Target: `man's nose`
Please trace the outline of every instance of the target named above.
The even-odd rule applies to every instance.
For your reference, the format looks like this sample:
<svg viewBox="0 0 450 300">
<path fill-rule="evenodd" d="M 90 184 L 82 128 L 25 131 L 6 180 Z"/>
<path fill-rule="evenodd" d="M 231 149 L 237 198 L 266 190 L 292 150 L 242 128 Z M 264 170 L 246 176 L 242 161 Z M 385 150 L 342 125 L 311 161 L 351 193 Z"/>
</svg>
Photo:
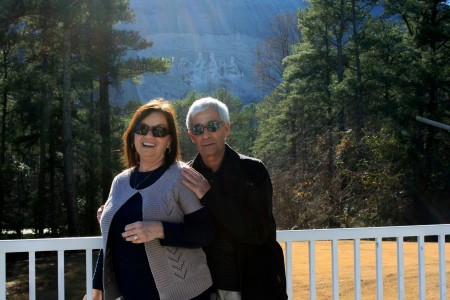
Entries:
<svg viewBox="0 0 450 300">
<path fill-rule="evenodd" d="M 211 135 L 211 133 L 208 129 L 204 128 L 204 130 L 202 134 L 202 138 L 205 139 L 209 138 Z"/>
</svg>

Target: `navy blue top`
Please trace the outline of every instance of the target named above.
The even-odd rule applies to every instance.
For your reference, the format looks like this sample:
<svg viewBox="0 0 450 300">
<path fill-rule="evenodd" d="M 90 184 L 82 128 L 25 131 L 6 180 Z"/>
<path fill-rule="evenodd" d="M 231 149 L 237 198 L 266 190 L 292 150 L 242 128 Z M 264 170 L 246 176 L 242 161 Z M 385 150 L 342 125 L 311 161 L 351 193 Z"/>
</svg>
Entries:
<svg viewBox="0 0 450 300">
<path fill-rule="evenodd" d="M 142 197 L 140 193 L 136 193 L 118 210 L 112 220 L 108 238 L 108 244 L 112 252 L 113 266 L 119 289 L 124 299 L 142 299 L 144 294 L 146 299 L 160 299 L 147 258 L 144 243 L 136 244 L 124 240 L 121 235 L 125 230 L 125 226 L 131 223 L 143 220 L 142 215 Z M 184 223 L 179 224 L 163 222 L 165 239 L 160 241 L 161 245 L 192 248 L 205 246 L 209 241 L 209 237 L 214 234 L 214 228 L 212 225 L 212 219 L 205 207 L 199 210 L 185 216 Z M 150 172 L 139 172 L 137 166 L 130 177 L 130 185 L 133 189 L 136 186 L 140 189 L 146 188 L 158 180 L 164 173 L 166 169 L 162 167 Z M 93 279 L 93 288 L 102 290 L 103 251 L 100 251 Z M 205 234 L 192 233 L 201 226 Z M 194 299 L 202 299 L 201 297 L 209 298 L 206 292 Z"/>
</svg>

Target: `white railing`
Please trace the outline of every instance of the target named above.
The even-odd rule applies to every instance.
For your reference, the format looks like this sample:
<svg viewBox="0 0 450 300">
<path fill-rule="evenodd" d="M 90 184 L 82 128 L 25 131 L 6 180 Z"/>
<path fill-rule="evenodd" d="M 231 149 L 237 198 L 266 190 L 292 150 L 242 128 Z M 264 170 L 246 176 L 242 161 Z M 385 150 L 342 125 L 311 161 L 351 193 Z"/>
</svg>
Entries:
<svg viewBox="0 0 450 300">
<path fill-rule="evenodd" d="M 397 279 L 398 299 L 405 300 L 403 243 L 405 238 L 413 237 L 417 238 L 418 254 L 419 300 L 425 300 L 425 249 L 424 245 L 426 236 L 438 236 L 439 274 L 439 292 L 441 300 L 446 299 L 446 274 L 445 237 L 450 234 L 450 224 L 440 225 L 404 226 L 337 229 L 287 230 L 277 231 L 277 240 L 285 245 L 287 288 L 289 299 L 293 299 L 292 246 L 294 242 L 308 241 L 309 259 L 309 281 L 310 299 L 316 300 L 316 260 L 315 249 L 316 241 L 331 241 L 332 249 L 332 299 L 339 299 L 338 245 L 338 240 L 353 240 L 354 248 L 354 299 L 361 300 L 361 282 L 360 239 L 373 239 L 375 243 L 376 269 L 376 299 L 383 300 L 383 279 L 382 246 L 383 239 L 395 237 L 397 245 Z M 35 239 L 21 240 L 0 240 L 0 300 L 6 299 L 6 253 L 29 252 L 29 299 L 36 300 L 35 267 L 35 253 L 42 251 L 58 251 L 58 299 L 64 299 L 64 251 L 81 250 L 86 250 L 86 291 L 92 291 L 92 251 L 101 247 L 101 237 L 83 237 L 76 238 Z M 88 299 L 92 299 L 91 292 L 87 293 Z"/>
<path fill-rule="evenodd" d="M 29 256 L 29 300 L 36 300 L 36 280 L 35 256 L 36 252 L 49 251 L 57 251 L 58 257 L 58 299 L 61 300 L 65 299 L 64 270 L 64 251 L 82 250 L 86 250 L 86 291 L 92 291 L 92 252 L 102 247 L 102 237 L 81 237 L 79 238 L 62 238 L 40 239 L 5 240 L 0 240 L 0 300 L 6 299 L 6 253 L 11 253 L 28 252 Z M 87 293 L 87 300 L 92 300 L 92 292 Z"/>
<path fill-rule="evenodd" d="M 277 231 L 277 241 L 286 243 L 286 276 L 288 279 L 288 291 L 289 299 L 293 299 L 292 282 L 292 243 L 300 241 L 309 241 L 309 265 L 310 299 L 316 299 L 316 281 L 315 277 L 316 269 L 315 242 L 324 240 L 331 241 L 332 247 L 332 300 L 339 299 L 338 251 L 338 240 L 354 240 L 354 299 L 361 300 L 360 239 L 374 239 L 376 247 L 376 299 L 383 299 L 382 250 L 382 238 L 396 238 L 397 244 L 397 269 L 398 299 L 404 300 L 404 269 L 403 242 L 405 237 L 417 237 L 418 245 L 419 295 L 419 300 L 425 300 L 425 281 L 424 244 L 425 236 L 438 236 L 439 262 L 439 291 L 441 300 L 446 299 L 445 235 L 450 235 L 450 224 L 443 225 L 402 226 L 390 227 L 354 228 L 340 229 L 319 229 L 315 230 Z"/>
</svg>

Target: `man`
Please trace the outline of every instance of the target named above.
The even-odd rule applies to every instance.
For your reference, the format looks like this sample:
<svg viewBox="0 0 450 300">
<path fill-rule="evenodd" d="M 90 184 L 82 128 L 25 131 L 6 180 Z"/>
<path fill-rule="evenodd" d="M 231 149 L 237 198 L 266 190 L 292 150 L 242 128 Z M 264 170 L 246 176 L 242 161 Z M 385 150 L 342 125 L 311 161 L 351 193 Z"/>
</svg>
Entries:
<svg viewBox="0 0 450 300">
<path fill-rule="evenodd" d="M 212 213 L 216 227 L 216 237 L 211 245 L 205 248 L 215 288 L 214 299 L 227 300 L 265 299 L 270 300 L 287 299 L 283 251 L 276 240 L 276 226 L 272 211 L 272 185 L 267 169 L 260 160 L 239 154 L 226 144 L 226 139 L 230 133 L 230 120 L 227 106 L 216 99 L 208 97 L 195 101 L 189 109 L 186 122 L 190 138 L 196 145 L 199 153 L 191 163 L 192 168 L 185 168 L 181 171 L 184 178 L 183 183 L 195 193 L 200 200 Z"/>
</svg>

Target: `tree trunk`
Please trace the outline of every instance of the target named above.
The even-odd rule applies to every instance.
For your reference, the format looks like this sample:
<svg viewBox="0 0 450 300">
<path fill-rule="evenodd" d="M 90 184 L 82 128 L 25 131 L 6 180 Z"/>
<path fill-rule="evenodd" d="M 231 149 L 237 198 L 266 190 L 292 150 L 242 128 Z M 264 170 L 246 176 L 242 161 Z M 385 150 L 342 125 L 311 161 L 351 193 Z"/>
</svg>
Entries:
<svg viewBox="0 0 450 300">
<path fill-rule="evenodd" d="M 64 197 L 67 208 L 68 228 L 70 236 L 74 236 L 79 235 L 78 217 L 74 193 L 73 156 L 73 139 L 72 135 L 71 102 L 71 79 L 70 64 L 71 42 L 70 38 L 71 32 L 71 24 L 67 20 L 64 24 L 64 37 L 63 70 L 63 138 L 64 160 Z"/>
<path fill-rule="evenodd" d="M 101 158 L 102 174 L 101 178 L 102 182 L 102 191 L 103 203 L 108 198 L 109 192 L 112 180 L 111 161 L 111 143 L 110 116 L 109 95 L 108 91 L 109 81 L 107 69 L 106 67 L 101 68 L 100 79 L 100 92 L 99 99 L 100 121 L 100 133 L 102 138 L 101 147 Z"/>
<path fill-rule="evenodd" d="M 427 83 L 428 97 L 426 107 L 429 118 L 436 120 L 436 115 L 438 115 L 438 95 L 439 83 L 438 75 L 434 73 L 430 73 L 427 79 Z M 427 129 L 426 141 L 425 158 L 427 174 L 429 174 L 428 180 L 431 180 L 434 172 L 434 159 L 436 132 L 436 128 L 433 126 L 428 126 Z M 431 50 L 431 53 L 429 65 L 436 71 L 438 63 L 437 43 L 435 38 L 431 38 L 429 41 L 429 46 Z M 431 11 L 428 23 L 435 29 L 439 28 L 438 14 L 437 7 L 439 1 L 434 1 L 434 3 L 430 5 L 430 11 Z"/>
<path fill-rule="evenodd" d="M 86 232 L 84 233 L 91 235 L 98 234 L 99 225 L 96 216 L 96 211 L 100 204 L 104 203 L 107 200 L 98 199 L 98 195 L 99 187 L 98 183 L 99 181 L 99 177 L 95 167 L 98 163 L 98 151 L 96 151 L 94 143 L 90 143 L 88 147 L 88 163 L 86 167 L 86 213 L 85 217 L 86 227 Z M 93 85 L 90 95 L 88 111 L 89 111 L 89 115 L 88 120 L 90 128 L 96 128 L 96 112 L 95 108 L 93 91 L 94 91 Z"/>
<path fill-rule="evenodd" d="M 46 187 L 47 161 L 46 157 L 47 151 L 47 138 L 49 119 L 48 89 L 46 83 L 44 83 L 41 92 L 41 118 L 39 141 L 39 150 L 38 191 L 38 195 L 37 202 L 35 206 L 35 218 L 36 222 L 35 224 L 38 236 L 43 236 L 45 224 L 45 213 L 47 205 L 46 192 Z M 43 73 L 46 74 L 47 70 L 47 61 L 44 57 Z"/>
<path fill-rule="evenodd" d="M 326 72 L 324 85 L 326 86 L 327 110 L 328 117 L 327 124 L 327 181 L 326 186 L 331 186 L 331 180 L 333 176 L 334 172 L 334 163 L 335 151 L 333 135 L 334 128 L 332 115 L 333 105 L 331 100 L 331 96 L 330 87 L 332 79 L 331 73 L 330 42 L 328 38 L 325 38 L 326 58 Z M 328 36 L 328 29 L 324 32 L 326 32 Z"/>
<path fill-rule="evenodd" d="M 354 53 L 356 73 L 356 78 L 355 95 L 353 107 L 354 107 L 353 111 L 354 115 L 353 117 L 355 121 L 355 137 L 357 142 L 359 142 L 362 136 L 362 131 L 364 120 L 364 107 L 362 94 L 361 87 L 362 87 L 360 59 L 359 46 L 359 41 L 357 24 L 356 19 L 356 7 L 355 0 L 352 0 L 352 18 L 353 36 L 354 46 L 355 48 Z"/>
<path fill-rule="evenodd" d="M 48 169 L 49 183 L 48 190 L 49 212 L 49 225 L 51 229 L 51 236 L 55 237 L 59 236 L 59 230 L 61 226 L 59 211 L 61 210 L 61 201 L 56 192 L 56 172 L 55 167 L 57 159 L 56 147 L 54 139 L 49 139 L 49 154 Z M 57 133 L 50 132 L 50 137 Z"/>
<path fill-rule="evenodd" d="M 5 191 L 5 179 L 6 179 L 4 175 L 6 171 L 6 118 L 7 114 L 8 92 L 7 82 L 8 78 L 8 72 L 7 53 L 3 52 L 3 67 L 4 65 L 3 74 L 3 82 L 5 82 L 2 93 L 2 109 L 1 130 L 0 139 L 1 137 L 0 146 L 0 220 L 4 220 Z M 0 233 L 2 232 L 3 226 L 3 222 L 0 222 Z"/>
<path fill-rule="evenodd" d="M 343 50 L 343 40 L 345 25 L 344 4 L 344 0 L 340 0 L 340 5 L 339 12 L 340 18 L 339 29 L 336 37 L 337 57 L 338 64 L 337 67 L 337 78 L 338 82 L 342 82 L 344 79 L 344 73 Z M 344 107 L 342 103 L 339 109 L 337 121 L 339 133 L 345 131 L 345 118 Z"/>
</svg>

